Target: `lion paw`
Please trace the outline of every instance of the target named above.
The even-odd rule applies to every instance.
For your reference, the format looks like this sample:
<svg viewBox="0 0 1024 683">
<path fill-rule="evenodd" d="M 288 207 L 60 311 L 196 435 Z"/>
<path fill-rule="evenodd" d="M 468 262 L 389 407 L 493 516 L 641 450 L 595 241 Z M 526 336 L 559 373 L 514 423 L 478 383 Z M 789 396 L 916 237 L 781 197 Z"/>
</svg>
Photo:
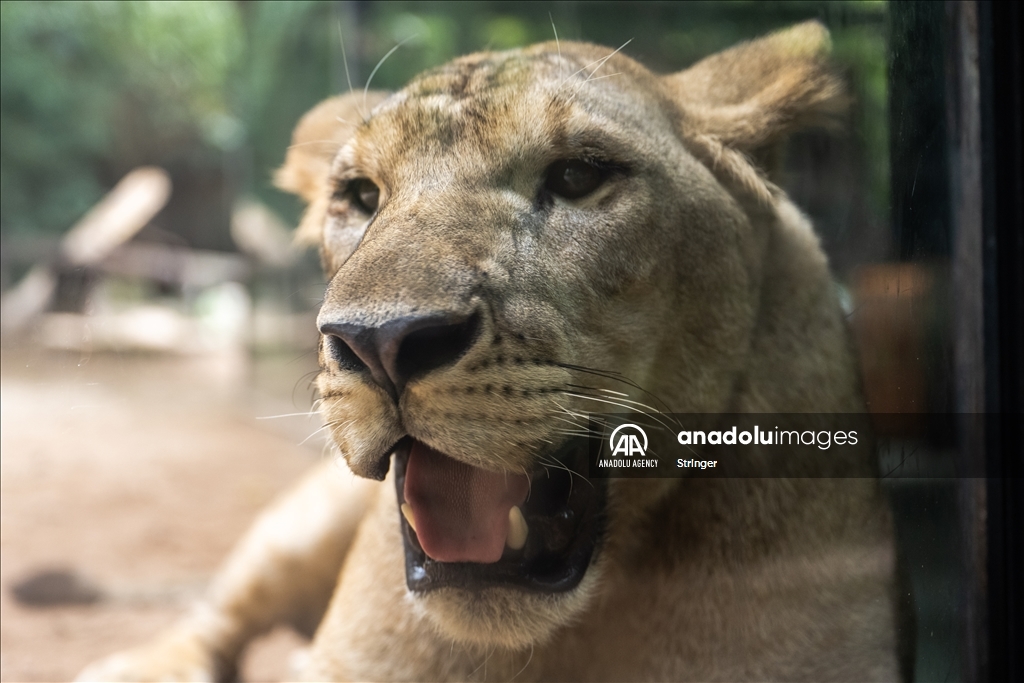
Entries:
<svg viewBox="0 0 1024 683">
<path fill-rule="evenodd" d="M 90 664 L 77 675 L 76 681 L 163 681 L 214 682 L 232 680 L 235 674 L 233 667 L 224 662 L 194 634 L 180 630 L 174 630 L 145 645 L 111 655 Z"/>
</svg>

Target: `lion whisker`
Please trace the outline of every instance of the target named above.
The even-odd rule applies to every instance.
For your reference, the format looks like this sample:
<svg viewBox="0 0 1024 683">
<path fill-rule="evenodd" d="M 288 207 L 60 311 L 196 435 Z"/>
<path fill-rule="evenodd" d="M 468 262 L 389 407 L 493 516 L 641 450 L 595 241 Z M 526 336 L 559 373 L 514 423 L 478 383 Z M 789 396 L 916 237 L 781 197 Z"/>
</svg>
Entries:
<svg viewBox="0 0 1024 683">
<path fill-rule="evenodd" d="M 330 429 L 332 430 L 336 427 L 343 428 L 341 427 L 346 427 L 351 424 L 355 420 L 349 420 L 344 422 L 336 421 L 329 421 L 322 425 L 307 436 L 298 444 L 299 446 L 304 445 L 307 441 L 325 430 Z"/>
<path fill-rule="evenodd" d="M 529 474 L 524 465 L 519 467 L 522 471 L 523 475 L 527 477 L 528 488 L 527 495 L 528 500 L 532 492 L 532 479 Z"/>
<path fill-rule="evenodd" d="M 526 664 L 523 665 L 516 675 L 509 679 L 509 681 L 514 681 L 522 672 L 526 671 L 526 669 L 529 665 L 530 661 L 534 660 L 534 643 L 529 643 L 529 655 L 526 659 Z"/>
<path fill-rule="evenodd" d="M 610 74 L 594 77 L 590 77 L 584 82 L 586 83 L 607 78 L 610 78 L 615 76 L 622 75 L 622 72 L 615 72 L 617 73 Z"/>
<path fill-rule="evenodd" d="M 318 413 L 315 409 L 310 411 L 275 415 L 265 416 L 257 416 L 253 419 L 260 420 L 266 420 L 302 416 L 311 416 Z"/>
<path fill-rule="evenodd" d="M 608 389 L 601 387 L 583 387 L 585 388 L 619 396 L 622 397 L 628 397 L 629 394 Z M 570 386 L 577 386 L 575 385 L 567 385 Z"/>
<path fill-rule="evenodd" d="M 564 406 L 555 401 L 556 407 L 567 414 L 572 418 L 577 418 L 584 421 L 590 420 L 589 416 L 572 411 Z M 571 420 L 564 420 L 575 426 L 582 427 L 582 423 Z"/>
<path fill-rule="evenodd" d="M 646 389 L 633 380 L 624 376 L 619 372 L 603 370 L 566 363 L 555 362 L 556 365 L 565 369 L 577 371 L 621 382 L 649 396 L 663 407 L 665 412 L 671 412 L 668 406 L 662 399 L 652 392 Z"/>
<path fill-rule="evenodd" d="M 595 369 L 568 363 L 563 363 L 555 361 L 555 365 L 564 369 L 581 372 L 619 381 L 639 389 L 643 389 L 632 380 L 624 376 L 620 372 Z"/>
<path fill-rule="evenodd" d="M 343 61 L 346 78 L 349 88 L 348 92 L 352 92 L 354 90 L 347 60 L 347 56 L 344 44 L 343 33 L 340 19 L 337 24 L 340 45 L 343 57 Z M 365 122 L 366 118 L 364 114 L 360 111 L 360 115 Z"/>
<path fill-rule="evenodd" d="M 669 417 L 666 413 L 652 406 L 627 398 L 619 398 L 620 404 L 627 403 L 643 409 L 649 414 L 654 414 Z M 579 389 L 594 391 L 602 391 L 601 388 L 570 384 L 567 384 L 567 386 Z M 629 396 L 618 392 L 609 392 L 625 396 Z M 679 426 L 679 421 L 673 418 L 672 420 Z"/>
<path fill-rule="evenodd" d="M 419 35 L 417 33 L 407 37 L 397 44 L 382 57 L 371 72 L 364 87 L 363 98 L 363 106 L 366 107 L 366 102 L 370 85 L 374 76 L 386 60 L 405 43 Z M 366 120 L 364 116 L 364 122 Z"/>
<path fill-rule="evenodd" d="M 609 59 L 628 45 L 633 39 L 631 38 L 619 47 L 603 58 L 596 60 L 585 65 L 565 79 L 562 82 L 559 86 L 560 87 L 566 83 L 566 82 L 595 64 L 597 65 L 590 73 L 588 78 L 598 71 Z"/>
<path fill-rule="evenodd" d="M 559 62 L 559 77 L 561 77 L 562 73 L 563 64 L 560 43 L 556 28 L 550 10 L 549 13 L 549 18 L 554 35 L 556 46 L 558 52 Z"/>
<path fill-rule="evenodd" d="M 591 400 L 615 406 L 628 410 L 633 410 L 634 407 L 621 402 L 600 398 L 592 396 L 565 391 L 564 393 L 569 396 Z M 648 414 L 647 416 L 653 419 L 665 428 L 671 430 L 672 428 L 667 424 L 658 419 L 653 415 Z"/>
<path fill-rule="evenodd" d="M 589 419 L 588 415 L 574 411 L 563 405 L 555 401 L 556 406 L 561 410 L 569 415 L 573 417 L 577 417 L 585 420 Z"/>
<path fill-rule="evenodd" d="M 308 441 L 315 436 L 319 434 L 328 428 L 328 425 L 323 425 L 314 431 L 297 444 L 298 446 L 302 446 Z"/>
<path fill-rule="evenodd" d="M 558 415 L 554 415 L 555 419 L 565 422 L 575 427 L 582 427 L 582 425 L 578 422 Z"/>
<path fill-rule="evenodd" d="M 592 438 L 597 438 L 597 431 L 590 428 L 589 424 L 585 426 L 555 415 L 554 418 L 568 423 L 582 431 L 584 431 Z M 590 414 L 589 421 L 600 427 L 607 429 L 613 425 L 613 422 L 604 418 L 599 414 Z M 642 420 L 637 418 L 632 418 L 638 425 L 654 429 L 658 429 L 660 425 Z M 563 430 L 566 428 L 555 428 L 553 431 L 557 432 L 559 429 Z M 640 415 L 647 415 L 643 413 Z"/>
<path fill-rule="evenodd" d="M 573 470 L 564 464 L 552 459 L 544 458 L 540 458 L 538 461 L 541 465 L 546 467 L 549 466 L 556 469 L 561 469 L 570 474 L 570 485 L 569 496 L 572 492 L 573 480 L 573 476 L 581 478 L 585 481 L 593 488 L 593 484 L 589 478 Z"/>
<path fill-rule="evenodd" d="M 590 431 L 581 425 L 573 425 L 569 428 L 563 427 L 557 427 L 552 429 L 552 433 L 559 434 L 580 434 L 585 433 Z"/>
<path fill-rule="evenodd" d="M 591 395 L 564 390 L 562 393 L 567 396 L 586 399 L 614 406 L 630 412 L 635 412 L 636 408 L 625 403 L 620 400 L 616 400 L 606 399 Z"/>
<path fill-rule="evenodd" d="M 494 650 L 493 648 L 489 648 L 485 657 L 482 663 L 475 669 L 470 673 L 468 677 L 472 677 L 475 673 L 483 668 L 483 679 L 486 680 L 486 665 L 488 661 L 493 654 Z"/>
</svg>

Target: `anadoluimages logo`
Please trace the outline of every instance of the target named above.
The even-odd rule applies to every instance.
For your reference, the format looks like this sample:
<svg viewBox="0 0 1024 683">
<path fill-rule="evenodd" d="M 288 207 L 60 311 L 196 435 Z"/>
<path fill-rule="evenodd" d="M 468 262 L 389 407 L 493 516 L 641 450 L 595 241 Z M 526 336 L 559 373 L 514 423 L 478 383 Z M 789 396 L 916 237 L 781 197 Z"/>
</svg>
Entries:
<svg viewBox="0 0 1024 683">
<path fill-rule="evenodd" d="M 648 445 L 648 437 L 644 430 L 637 425 L 628 423 L 620 425 L 613 430 L 609 439 L 609 444 L 612 456 L 645 456 Z"/>
</svg>

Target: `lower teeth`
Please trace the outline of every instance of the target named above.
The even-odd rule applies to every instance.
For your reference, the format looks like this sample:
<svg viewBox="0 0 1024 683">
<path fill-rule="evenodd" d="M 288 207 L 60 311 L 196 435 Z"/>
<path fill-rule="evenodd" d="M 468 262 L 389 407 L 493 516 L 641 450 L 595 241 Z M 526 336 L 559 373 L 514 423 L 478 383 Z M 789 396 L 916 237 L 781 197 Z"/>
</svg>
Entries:
<svg viewBox="0 0 1024 683">
<path fill-rule="evenodd" d="M 513 506 L 509 512 L 509 529 L 506 541 L 506 546 L 513 550 L 519 550 L 523 548 L 526 542 L 529 530 L 522 512 L 518 506 Z"/>
<path fill-rule="evenodd" d="M 415 533 L 416 529 L 415 522 L 413 512 L 411 506 L 407 503 L 402 503 L 400 507 L 402 515 L 403 515 L 406 521 Z"/>
</svg>

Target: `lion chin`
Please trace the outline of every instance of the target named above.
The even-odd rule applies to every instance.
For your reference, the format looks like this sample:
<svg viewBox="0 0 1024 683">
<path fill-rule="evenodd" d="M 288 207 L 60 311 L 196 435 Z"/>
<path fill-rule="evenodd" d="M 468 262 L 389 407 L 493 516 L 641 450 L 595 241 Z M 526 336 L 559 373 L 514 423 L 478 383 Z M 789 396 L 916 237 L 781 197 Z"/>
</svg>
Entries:
<svg viewBox="0 0 1024 683">
<path fill-rule="evenodd" d="M 578 587 L 567 593 L 546 595 L 530 594 L 517 589 L 489 588 L 476 593 L 457 589 L 443 589 L 427 594 L 411 594 L 413 607 L 426 617 L 442 638 L 485 649 L 496 646 L 517 650 L 543 644 L 558 629 L 571 623 L 583 613 L 599 580 L 600 570 L 592 567 Z"/>
</svg>

